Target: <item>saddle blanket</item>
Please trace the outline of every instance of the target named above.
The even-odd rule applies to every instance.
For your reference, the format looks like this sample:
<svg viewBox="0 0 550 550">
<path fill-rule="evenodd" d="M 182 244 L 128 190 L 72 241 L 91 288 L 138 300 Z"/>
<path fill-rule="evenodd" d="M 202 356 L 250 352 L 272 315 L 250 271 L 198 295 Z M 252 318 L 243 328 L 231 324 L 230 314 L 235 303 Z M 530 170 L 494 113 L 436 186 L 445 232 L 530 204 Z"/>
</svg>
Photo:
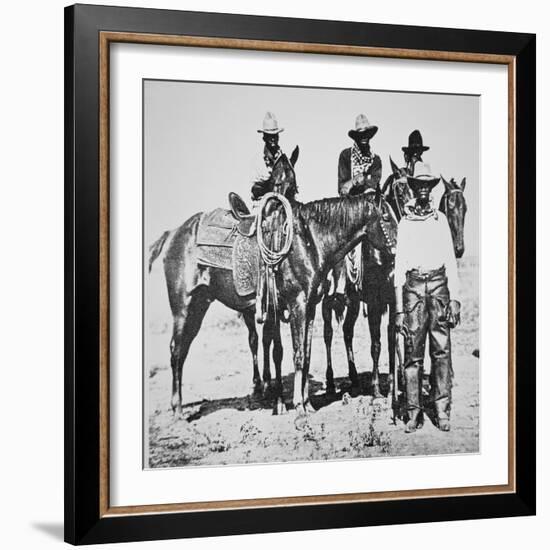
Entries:
<svg viewBox="0 0 550 550">
<path fill-rule="evenodd" d="M 229 210 L 219 208 L 203 215 L 199 223 L 196 242 L 197 246 L 197 263 L 204 266 L 232 270 L 236 292 L 241 296 L 245 296 L 255 292 L 258 278 L 259 254 L 256 238 L 243 236 L 237 230 L 238 222 Z"/>
</svg>

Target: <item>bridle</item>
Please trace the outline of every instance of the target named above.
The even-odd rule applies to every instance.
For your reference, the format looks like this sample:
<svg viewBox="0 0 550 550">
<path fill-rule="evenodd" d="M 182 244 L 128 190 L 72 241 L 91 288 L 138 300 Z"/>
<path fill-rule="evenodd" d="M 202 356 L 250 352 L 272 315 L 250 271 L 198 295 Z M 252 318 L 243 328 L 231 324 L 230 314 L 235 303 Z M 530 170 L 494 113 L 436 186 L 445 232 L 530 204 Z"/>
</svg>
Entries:
<svg viewBox="0 0 550 550">
<path fill-rule="evenodd" d="M 441 212 L 442 212 L 446 215 L 447 215 L 448 209 L 448 201 L 450 197 L 450 195 L 457 193 L 459 193 L 463 195 L 463 190 L 460 188 L 454 188 L 452 189 L 446 189 L 445 192 L 442 197 L 441 204 L 443 206 L 442 210 L 440 207 Z"/>
<path fill-rule="evenodd" d="M 298 191 L 296 183 L 296 176 L 294 168 L 284 153 L 281 153 L 276 159 L 273 165 L 272 172 L 274 171 L 275 167 L 283 158 L 287 160 L 288 168 L 291 170 L 294 182 L 291 184 L 285 179 L 278 183 L 273 183 L 273 192 L 279 193 L 285 196 L 288 191 L 291 190 L 294 196 Z M 286 184 L 288 184 L 287 188 L 283 192 L 282 187 Z"/>
<path fill-rule="evenodd" d="M 392 217 L 395 224 L 397 225 L 397 220 L 394 213 L 392 209 L 388 204 L 386 200 L 381 196 L 379 202 L 378 206 L 381 211 L 380 221 L 380 225 L 385 241 L 387 249 L 391 251 L 395 245 L 395 240 L 390 239 L 388 232 L 387 225 L 389 222 L 384 221 L 384 209 Z"/>
</svg>

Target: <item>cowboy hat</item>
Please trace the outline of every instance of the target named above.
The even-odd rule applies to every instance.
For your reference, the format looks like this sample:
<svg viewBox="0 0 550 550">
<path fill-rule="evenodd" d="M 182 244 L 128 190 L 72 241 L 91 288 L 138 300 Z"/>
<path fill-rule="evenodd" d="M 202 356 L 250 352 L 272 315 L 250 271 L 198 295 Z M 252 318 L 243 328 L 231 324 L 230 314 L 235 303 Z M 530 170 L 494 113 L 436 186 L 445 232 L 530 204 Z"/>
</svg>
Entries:
<svg viewBox="0 0 550 550">
<path fill-rule="evenodd" d="M 407 176 L 407 181 L 409 185 L 413 190 L 418 186 L 423 185 L 427 185 L 431 190 L 439 182 L 440 178 L 432 174 L 431 168 L 429 164 L 420 162 L 417 162 L 414 166 L 413 173 L 411 176 Z"/>
<path fill-rule="evenodd" d="M 355 124 L 355 129 L 350 130 L 348 133 L 349 137 L 355 140 L 365 133 L 370 139 L 375 135 L 378 130 L 378 126 L 370 124 L 365 114 L 360 114 L 356 117 Z"/>
<path fill-rule="evenodd" d="M 413 151 L 419 151 L 423 152 L 429 150 L 430 146 L 424 146 L 422 136 L 419 130 L 415 129 L 409 136 L 408 141 L 408 146 L 403 146 L 402 151 L 406 153 Z"/>
<path fill-rule="evenodd" d="M 261 133 L 272 134 L 277 134 L 284 131 L 284 128 L 278 128 L 278 122 L 275 115 L 271 112 L 267 112 L 263 120 L 263 125 L 262 129 L 258 129 L 257 132 Z"/>
</svg>

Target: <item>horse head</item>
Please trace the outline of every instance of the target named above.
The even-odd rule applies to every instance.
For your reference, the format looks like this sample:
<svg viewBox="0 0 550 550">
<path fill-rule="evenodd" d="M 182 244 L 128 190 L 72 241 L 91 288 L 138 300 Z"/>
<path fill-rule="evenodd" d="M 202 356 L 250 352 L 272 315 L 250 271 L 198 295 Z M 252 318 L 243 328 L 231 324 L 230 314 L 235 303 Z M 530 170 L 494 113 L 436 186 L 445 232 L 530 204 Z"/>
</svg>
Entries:
<svg viewBox="0 0 550 550">
<path fill-rule="evenodd" d="M 294 167 L 297 161 L 299 154 L 299 147 L 296 146 L 291 155 L 290 160 L 283 152 L 276 160 L 270 176 L 270 186 L 271 190 L 282 194 L 289 200 L 293 200 L 298 191 Z"/>
<path fill-rule="evenodd" d="M 395 256 L 397 239 L 398 222 L 392 208 L 382 195 L 381 191 L 377 191 L 375 199 L 375 205 L 378 216 L 372 232 L 369 238 L 371 244 L 382 252 L 391 257 Z"/>
<path fill-rule="evenodd" d="M 445 187 L 445 191 L 441 198 L 438 210 L 446 215 L 451 232 L 456 259 L 463 256 L 465 248 L 464 243 L 464 226 L 467 207 L 466 201 L 464 195 L 464 191 L 466 184 L 466 178 L 463 178 L 459 186 L 455 181 L 453 177 L 449 182 L 441 175 L 441 179 Z"/>
<path fill-rule="evenodd" d="M 390 156 L 390 164 L 392 172 L 388 177 L 382 187 L 381 193 L 391 207 L 398 221 L 403 216 L 404 206 L 412 197 L 412 193 L 406 179 L 407 173 L 406 168 L 399 168 Z"/>
</svg>

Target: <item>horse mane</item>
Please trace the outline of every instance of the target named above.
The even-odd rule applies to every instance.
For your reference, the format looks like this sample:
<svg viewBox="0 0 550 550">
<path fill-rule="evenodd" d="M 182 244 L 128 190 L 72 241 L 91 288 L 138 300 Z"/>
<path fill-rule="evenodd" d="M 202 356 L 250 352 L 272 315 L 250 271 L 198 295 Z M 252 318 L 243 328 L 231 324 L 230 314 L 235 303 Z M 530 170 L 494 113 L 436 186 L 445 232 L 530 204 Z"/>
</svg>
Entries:
<svg viewBox="0 0 550 550">
<path fill-rule="evenodd" d="M 346 230 L 357 224 L 358 220 L 363 220 L 372 214 L 373 207 L 372 203 L 368 201 L 366 196 L 350 197 L 338 197 L 326 198 L 305 203 L 297 203 L 296 208 L 297 212 L 305 222 L 313 221 L 323 226 L 327 232 L 332 232 L 342 230 Z"/>
</svg>

